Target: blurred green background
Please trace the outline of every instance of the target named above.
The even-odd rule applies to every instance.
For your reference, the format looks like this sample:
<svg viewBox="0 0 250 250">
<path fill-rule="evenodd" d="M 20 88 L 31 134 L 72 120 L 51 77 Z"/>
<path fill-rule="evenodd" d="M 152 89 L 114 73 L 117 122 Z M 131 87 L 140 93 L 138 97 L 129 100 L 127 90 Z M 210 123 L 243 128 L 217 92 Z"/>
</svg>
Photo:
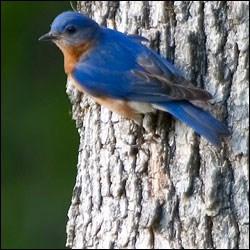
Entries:
<svg viewBox="0 0 250 250">
<path fill-rule="evenodd" d="M 63 56 L 53 43 L 38 42 L 38 38 L 49 30 L 52 21 L 56 15 L 63 11 L 71 9 L 70 2 L 43 1 L 16 1 L 8 2 L 1 2 L 1 60 L 2 64 L 1 95 L 1 157 L 2 168 L 1 173 L 1 219 L 1 247 L 6 249 L 15 248 L 21 249 L 26 248 L 65 248 L 66 236 L 65 228 L 67 221 L 67 212 L 70 205 L 71 196 L 75 180 L 78 149 L 78 134 L 70 115 L 71 105 L 65 92 L 66 76 L 63 69 Z"/>
</svg>

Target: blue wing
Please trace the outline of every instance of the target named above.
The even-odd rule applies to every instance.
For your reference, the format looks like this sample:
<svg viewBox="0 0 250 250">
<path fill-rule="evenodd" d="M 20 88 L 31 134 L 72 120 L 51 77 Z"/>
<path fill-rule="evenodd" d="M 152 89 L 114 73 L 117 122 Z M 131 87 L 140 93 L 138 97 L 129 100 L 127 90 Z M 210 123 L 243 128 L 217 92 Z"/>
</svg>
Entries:
<svg viewBox="0 0 250 250">
<path fill-rule="evenodd" d="M 207 100 L 212 97 L 209 93 L 201 89 L 195 87 L 188 81 L 184 79 L 178 69 L 165 59 L 138 42 L 141 41 L 138 37 L 129 37 L 118 32 L 106 29 L 105 28 L 99 42 L 97 42 L 94 49 L 83 57 L 77 64 L 72 74 L 85 91 L 94 96 L 99 97 L 103 96 L 111 98 L 147 102 L 152 103 L 154 107 L 167 111 L 190 126 L 198 133 L 205 137 L 215 146 L 220 146 L 221 138 L 230 135 L 227 127 L 213 117 L 208 113 L 190 103 L 189 100 Z"/>
<path fill-rule="evenodd" d="M 163 102 L 171 100 L 207 100 L 212 97 L 209 93 L 201 89 L 195 87 L 188 81 L 184 79 L 178 69 L 165 59 L 143 45 L 136 41 L 143 41 L 137 37 L 127 36 L 119 32 L 109 29 L 103 28 L 98 40 L 95 44 L 95 47 L 87 54 L 82 57 L 73 70 L 72 75 L 84 89 L 88 93 L 94 96 L 104 96 L 112 98 L 140 101 L 153 102 Z"/>
</svg>

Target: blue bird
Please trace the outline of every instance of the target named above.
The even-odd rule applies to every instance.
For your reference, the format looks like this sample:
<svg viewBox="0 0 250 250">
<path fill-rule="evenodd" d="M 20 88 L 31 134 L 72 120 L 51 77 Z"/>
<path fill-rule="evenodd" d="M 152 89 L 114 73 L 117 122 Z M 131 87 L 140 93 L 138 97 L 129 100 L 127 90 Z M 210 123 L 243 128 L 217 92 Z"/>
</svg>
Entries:
<svg viewBox="0 0 250 250">
<path fill-rule="evenodd" d="M 80 13 L 68 11 L 60 14 L 54 20 L 48 33 L 42 36 L 39 40 L 49 40 L 54 42 L 64 54 L 64 66 L 65 72 L 79 90 L 91 96 L 94 100 L 112 110 L 127 118 L 138 120 L 142 114 L 148 113 L 157 110 L 162 110 L 168 112 L 181 121 L 193 128 L 196 132 L 204 137 L 212 144 L 217 147 L 221 147 L 221 139 L 230 135 L 228 128 L 222 123 L 201 108 L 191 103 L 190 101 L 207 101 L 213 97 L 206 91 L 196 87 L 182 76 L 180 71 L 170 62 L 142 44 L 140 42 L 148 40 L 138 35 L 127 35 L 114 30 L 99 26 L 95 21 Z"/>
</svg>

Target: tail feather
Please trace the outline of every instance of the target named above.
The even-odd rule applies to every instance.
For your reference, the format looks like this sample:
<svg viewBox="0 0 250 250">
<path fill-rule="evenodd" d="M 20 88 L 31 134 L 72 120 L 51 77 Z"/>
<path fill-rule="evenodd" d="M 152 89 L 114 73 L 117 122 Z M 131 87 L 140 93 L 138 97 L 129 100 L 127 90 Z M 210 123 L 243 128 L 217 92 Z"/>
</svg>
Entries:
<svg viewBox="0 0 250 250">
<path fill-rule="evenodd" d="M 217 147 L 221 147 L 221 139 L 230 135 L 230 133 L 227 127 L 207 112 L 196 106 L 187 101 L 170 101 L 172 102 L 167 102 L 163 104 L 154 104 L 154 107 L 158 109 L 164 110 L 170 113 L 178 119 L 191 127 L 199 134 L 205 137 L 212 144 Z"/>
</svg>

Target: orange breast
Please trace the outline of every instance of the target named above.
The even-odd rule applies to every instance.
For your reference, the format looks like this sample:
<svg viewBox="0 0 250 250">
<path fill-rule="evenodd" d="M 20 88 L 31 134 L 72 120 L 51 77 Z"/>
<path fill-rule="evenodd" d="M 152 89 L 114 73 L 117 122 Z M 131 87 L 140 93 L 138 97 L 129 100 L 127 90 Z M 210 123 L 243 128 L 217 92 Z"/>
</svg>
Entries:
<svg viewBox="0 0 250 250">
<path fill-rule="evenodd" d="M 64 67 L 65 73 L 70 74 L 74 68 L 75 64 L 78 62 L 79 58 L 87 52 L 91 50 L 92 44 L 93 43 L 88 42 L 85 43 L 81 43 L 77 45 L 73 46 L 72 45 L 70 46 L 66 44 L 56 43 L 56 44 L 60 49 L 63 53 L 64 57 Z"/>
<path fill-rule="evenodd" d="M 124 117 L 132 119 L 137 120 L 140 118 L 140 114 L 134 109 L 130 106 L 128 101 L 122 100 L 113 99 L 104 97 L 98 97 L 100 98 L 94 97 L 93 98 L 94 100 L 100 104 Z"/>
<path fill-rule="evenodd" d="M 98 97 L 90 96 L 98 103 L 104 106 L 110 110 L 113 111 L 126 118 L 128 118 L 136 120 L 140 120 L 141 115 L 136 110 L 136 109 L 131 106 L 128 101 L 124 100 L 112 99 L 113 98 L 103 97 Z M 79 91 L 87 94 L 82 86 L 76 81 L 74 79 L 70 74 L 69 76 L 72 81 L 71 81 L 73 84 Z"/>
<path fill-rule="evenodd" d="M 69 46 L 65 44 L 63 44 L 57 43 L 56 45 L 60 48 L 64 55 L 64 67 L 65 71 L 72 80 L 73 85 L 81 92 L 85 92 L 83 87 L 75 81 L 71 75 L 72 70 L 73 70 L 75 65 L 83 54 L 91 50 L 92 44 L 90 43 L 82 43 L 76 46 Z M 124 100 L 110 99 L 112 98 L 102 97 L 92 97 L 95 101 L 109 109 L 119 114 L 124 117 L 134 119 L 139 119 L 140 115 L 139 114 L 134 108 L 130 106 L 128 102 Z"/>
</svg>

